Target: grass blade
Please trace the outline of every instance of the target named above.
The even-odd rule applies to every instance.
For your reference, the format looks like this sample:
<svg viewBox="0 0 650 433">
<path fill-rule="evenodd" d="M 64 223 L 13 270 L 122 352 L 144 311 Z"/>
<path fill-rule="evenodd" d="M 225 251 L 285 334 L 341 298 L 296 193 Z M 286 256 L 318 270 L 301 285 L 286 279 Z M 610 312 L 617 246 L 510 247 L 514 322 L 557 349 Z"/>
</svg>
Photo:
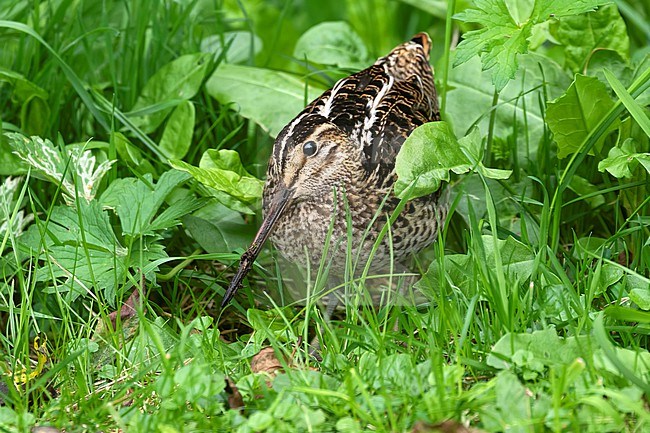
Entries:
<svg viewBox="0 0 650 433">
<path fill-rule="evenodd" d="M 644 112 L 642 107 L 639 105 L 622 84 L 609 70 L 604 69 L 604 75 L 614 91 L 620 99 L 622 103 L 635 120 L 648 136 L 650 136 L 650 121 Z"/>
<path fill-rule="evenodd" d="M 0 28 L 12 29 L 26 34 L 34 38 L 49 51 L 59 64 L 68 80 L 84 103 L 95 118 L 108 133 L 111 129 L 109 123 L 103 114 L 99 111 L 85 85 L 70 66 L 67 64 L 54 48 L 49 45 L 34 29 L 22 23 L 11 21 L 0 20 Z"/>
</svg>

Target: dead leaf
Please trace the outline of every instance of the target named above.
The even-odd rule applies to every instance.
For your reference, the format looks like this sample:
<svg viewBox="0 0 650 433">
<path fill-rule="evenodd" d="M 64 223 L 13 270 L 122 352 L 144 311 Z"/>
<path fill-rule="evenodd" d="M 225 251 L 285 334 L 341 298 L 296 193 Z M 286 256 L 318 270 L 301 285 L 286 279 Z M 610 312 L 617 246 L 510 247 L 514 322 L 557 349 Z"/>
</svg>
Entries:
<svg viewBox="0 0 650 433">
<path fill-rule="evenodd" d="M 135 289 L 123 305 L 121 309 L 118 311 L 113 312 L 109 314 L 109 318 L 115 328 L 117 320 L 117 314 L 119 313 L 120 318 L 123 322 L 129 319 L 133 318 L 138 314 L 136 309 L 140 301 L 140 297 L 139 290 Z"/>
<path fill-rule="evenodd" d="M 36 426 L 31 429 L 31 433 L 61 433 L 61 430 L 58 429 L 53 427 L 47 426 Z"/>
<path fill-rule="evenodd" d="M 251 359 L 251 371 L 254 373 L 266 373 L 272 376 L 274 376 L 278 370 L 283 369 L 282 365 L 276 356 L 274 351 L 272 347 L 264 348 Z"/>
<path fill-rule="evenodd" d="M 137 329 L 138 325 L 137 307 L 138 307 L 140 300 L 139 290 L 135 289 L 120 309 L 109 313 L 107 317 L 110 325 L 100 320 L 95 329 L 95 335 L 103 335 L 113 330 L 117 329 L 119 316 L 119 323 L 124 334 L 125 341 L 130 339 Z M 109 330 L 106 329 L 110 326 Z"/>
<path fill-rule="evenodd" d="M 230 409 L 236 410 L 243 411 L 244 407 L 245 407 L 242 395 L 241 394 L 235 384 L 230 378 L 226 378 L 226 391 L 228 395 L 227 399 Z"/>
</svg>

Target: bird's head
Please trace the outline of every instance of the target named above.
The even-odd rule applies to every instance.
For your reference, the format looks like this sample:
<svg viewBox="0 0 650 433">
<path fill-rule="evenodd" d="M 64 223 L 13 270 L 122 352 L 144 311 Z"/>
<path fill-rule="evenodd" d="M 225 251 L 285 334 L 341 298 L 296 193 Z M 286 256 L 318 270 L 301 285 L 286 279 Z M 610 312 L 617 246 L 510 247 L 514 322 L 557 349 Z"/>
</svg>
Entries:
<svg viewBox="0 0 650 433">
<path fill-rule="evenodd" d="M 289 190 L 292 201 L 303 201 L 321 197 L 326 194 L 331 194 L 333 187 L 345 182 L 349 177 L 355 165 L 359 164 L 358 147 L 346 133 L 322 115 L 306 114 L 298 117 L 283 129 L 276 141 L 269 165 L 265 195 L 265 209 L 269 206 L 284 189 Z"/>
<path fill-rule="evenodd" d="M 222 302 L 222 306 L 226 305 L 237 291 L 243 279 L 250 269 L 276 224 L 287 208 L 293 203 L 320 198 L 328 194 L 332 194 L 335 187 L 349 179 L 353 174 L 355 167 L 360 166 L 358 145 L 342 130 L 323 116 L 315 114 L 301 114 L 284 128 L 276 139 L 270 160 L 264 194 L 264 220 L 251 245 L 241 258 L 240 266 L 227 291 Z"/>
</svg>

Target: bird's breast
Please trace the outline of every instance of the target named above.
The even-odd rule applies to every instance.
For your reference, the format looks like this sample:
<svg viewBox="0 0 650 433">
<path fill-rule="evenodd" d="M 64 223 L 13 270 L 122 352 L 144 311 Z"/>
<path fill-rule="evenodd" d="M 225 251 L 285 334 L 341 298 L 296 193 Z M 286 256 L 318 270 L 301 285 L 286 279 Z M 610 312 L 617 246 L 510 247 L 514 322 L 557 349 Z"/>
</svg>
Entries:
<svg viewBox="0 0 650 433">
<path fill-rule="evenodd" d="M 342 274 L 345 269 L 348 251 L 351 251 L 353 260 L 358 260 L 361 268 L 365 265 L 376 240 L 399 201 L 393 196 L 386 197 L 387 191 L 371 192 L 360 190 L 352 190 L 339 195 L 335 198 L 333 194 L 294 203 L 288 207 L 278 221 L 271 238 L 273 244 L 287 260 L 303 266 L 318 267 L 325 251 L 333 272 Z M 409 254 L 420 250 L 434 241 L 438 228 L 446 216 L 446 205 L 437 200 L 417 199 L 407 204 L 391 227 L 391 233 L 383 238 L 372 259 L 372 269 L 382 271 L 389 268 L 392 261 L 399 261 Z"/>
<path fill-rule="evenodd" d="M 333 246 L 340 239 L 345 232 L 345 220 L 340 216 L 338 207 L 335 203 L 333 194 L 319 197 L 308 200 L 297 201 L 290 204 L 279 219 L 270 240 L 286 259 L 304 266 L 309 263 L 317 267 L 325 247 L 328 242 Z M 332 233 L 328 234 L 332 226 Z"/>
</svg>

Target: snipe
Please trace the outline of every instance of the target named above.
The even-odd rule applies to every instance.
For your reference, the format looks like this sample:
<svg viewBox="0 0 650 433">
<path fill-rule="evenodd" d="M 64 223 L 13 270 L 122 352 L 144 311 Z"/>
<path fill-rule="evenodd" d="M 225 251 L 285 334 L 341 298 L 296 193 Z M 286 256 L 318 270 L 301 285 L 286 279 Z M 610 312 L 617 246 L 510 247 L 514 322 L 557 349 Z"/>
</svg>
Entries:
<svg viewBox="0 0 650 433">
<path fill-rule="evenodd" d="M 326 242 L 330 240 L 328 256 L 331 260 L 331 271 L 342 273 L 345 269 L 347 244 L 351 241 L 351 250 L 365 264 L 380 231 L 399 202 L 392 191 L 396 176 L 394 170 L 396 156 L 407 136 L 417 127 L 427 122 L 440 120 L 432 69 L 429 63 L 430 37 L 425 33 L 419 33 L 409 41 L 400 45 L 366 69 L 341 80 L 309 105 L 281 131 L 275 142 L 268 168 L 263 200 L 264 221 L 248 250 L 242 256 L 239 268 L 224 297 L 222 307 L 231 301 L 268 237 L 284 257 L 295 263 L 316 265 L 320 262 Z M 399 261 L 411 253 L 420 251 L 435 240 L 438 228 L 446 218 L 447 206 L 437 193 L 410 201 L 391 226 L 392 240 L 385 236 L 372 259 L 372 269 L 387 269 L 391 261 Z M 348 216 L 351 223 L 351 236 L 348 235 Z"/>
</svg>

